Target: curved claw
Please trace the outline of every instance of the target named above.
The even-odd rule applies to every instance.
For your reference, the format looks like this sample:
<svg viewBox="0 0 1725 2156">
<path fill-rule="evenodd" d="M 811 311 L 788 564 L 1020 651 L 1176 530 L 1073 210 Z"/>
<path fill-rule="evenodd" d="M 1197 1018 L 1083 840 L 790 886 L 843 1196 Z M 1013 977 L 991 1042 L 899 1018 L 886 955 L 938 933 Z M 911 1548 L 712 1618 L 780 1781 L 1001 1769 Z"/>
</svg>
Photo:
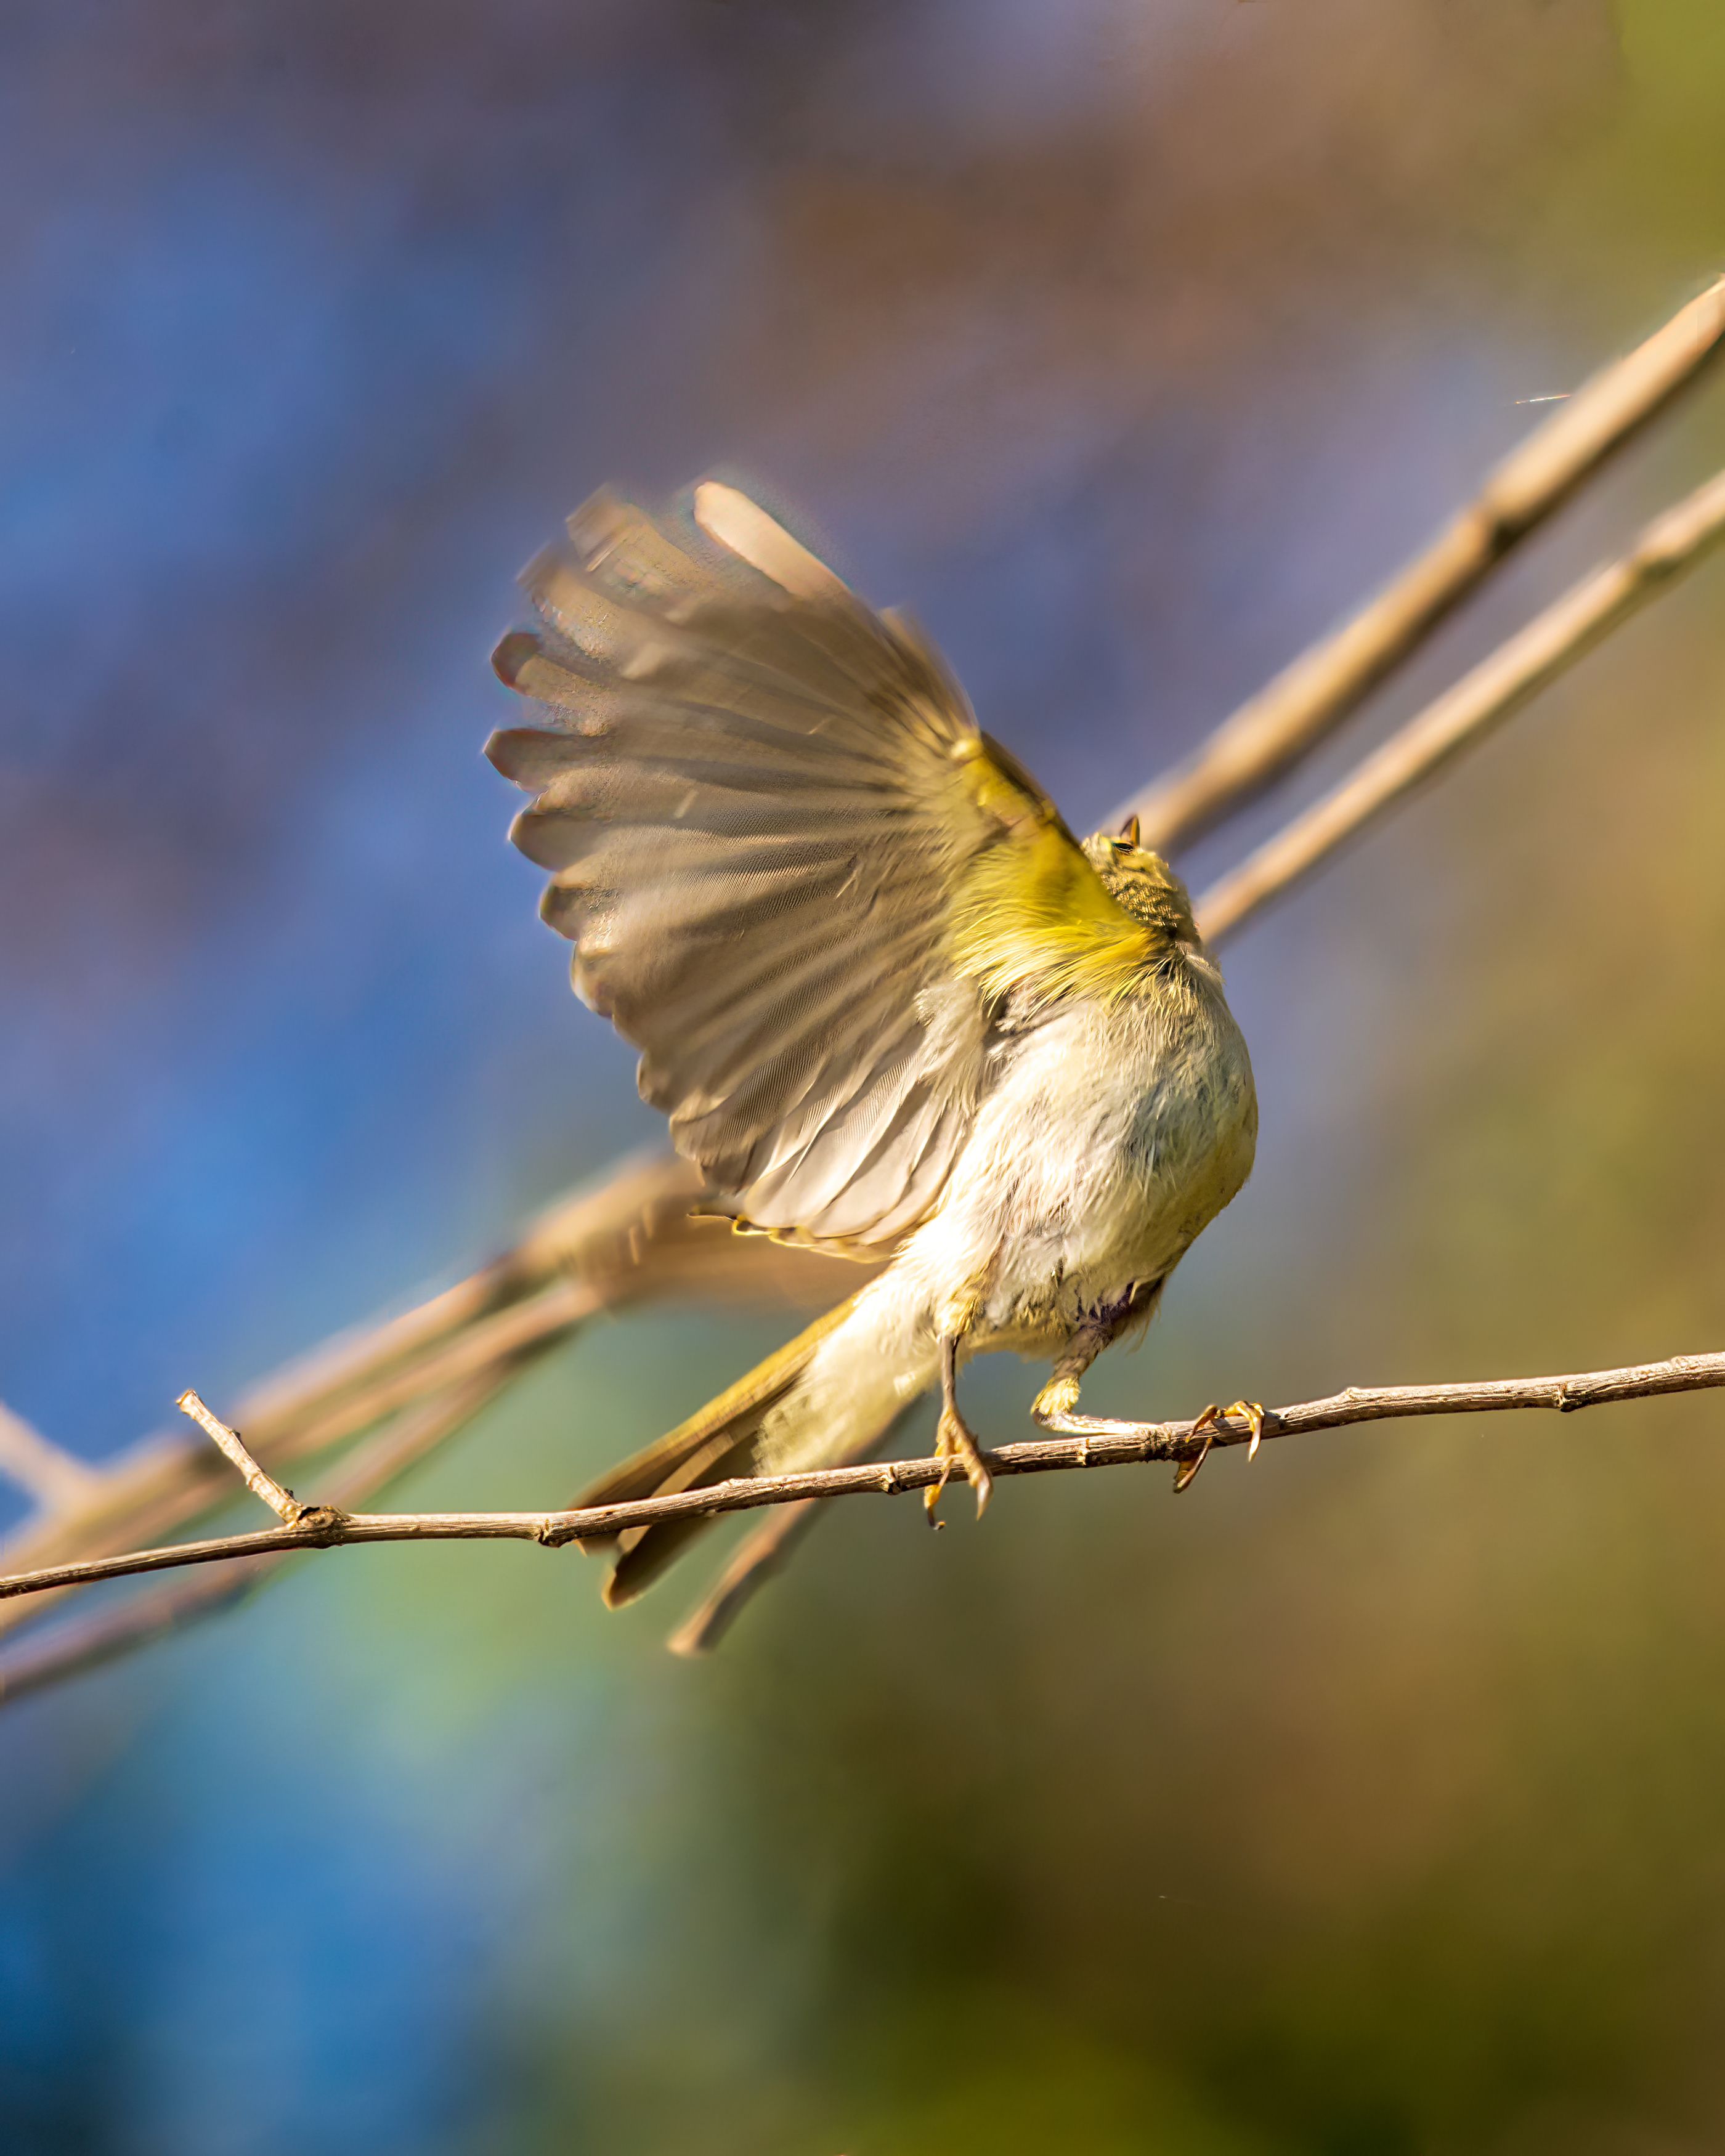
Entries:
<svg viewBox="0 0 1725 2156">
<path fill-rule="evenodd" d="M 972 1432 L 956 1413 L 943 1409 L 937 1426 L 936 1448 L 942 1462 L 942 1477 L 925 1492 L 925 1507 L 932 1520 L 937 1503 L 947 1486 L 955 1465 L 961 1465 L 976 1497 L 977 1516 L 979 1519 L 986 1511 L 992 1492 L 993 1481 Z"/>
<path fill-rule="evenodd" d="M 1255 1458 L 1261 1444 L 1268 1413 L 1260 1403 L 1237 1400 L 1224 1409 L 1214 1403 L 1207 1406 L 1193 1423 L 1190 1435 L 1204 1435 L 1204 1442 L 1196 1455 L 1178 1468 L 1173 1486 L 1176 1495 L 1188 1488 L 1209 1453 L 1217 1435 L 1222 1432 L 1227 1421 L 1236 1415 L 1245 1421 L 1250 1433 L 1247 1459 Z"/>
<path fill-rule="evenodd" d="M 1221 1410 L 1213 1403 L 1203 1410 L 1193 1424 L 1191 1435 L 1203 1434 L 1204 1442 L 1199 1451 L 1190 1460 L 1183 1462 L 1178 1467 L 1173 1486 L 1174 1494 L 1180 1494 L 1189 1487 L 1208 1458 L 1214 1440 L 1214 1433 L 1220 1422 Z"/>
</svg>

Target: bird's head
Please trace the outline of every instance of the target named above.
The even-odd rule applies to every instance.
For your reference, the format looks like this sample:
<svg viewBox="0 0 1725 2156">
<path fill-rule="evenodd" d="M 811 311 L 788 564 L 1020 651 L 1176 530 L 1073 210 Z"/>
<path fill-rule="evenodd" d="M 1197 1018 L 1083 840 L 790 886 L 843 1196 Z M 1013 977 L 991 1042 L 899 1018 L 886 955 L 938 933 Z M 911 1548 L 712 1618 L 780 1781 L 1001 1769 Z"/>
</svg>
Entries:
<svg viewBox="0 0 1725 2156">
<path fill-rule="evenodd" d="M 1134 814 L 1117 834 L 1095 834 L 1083 840 L 1083 850 L 1109 891 L 1123 910 L 1171 943 L 1198 947 L 1199 942 L 1188 888 L 1160 855 L 1140 846 L 1138 818 Z"/>
</svg>

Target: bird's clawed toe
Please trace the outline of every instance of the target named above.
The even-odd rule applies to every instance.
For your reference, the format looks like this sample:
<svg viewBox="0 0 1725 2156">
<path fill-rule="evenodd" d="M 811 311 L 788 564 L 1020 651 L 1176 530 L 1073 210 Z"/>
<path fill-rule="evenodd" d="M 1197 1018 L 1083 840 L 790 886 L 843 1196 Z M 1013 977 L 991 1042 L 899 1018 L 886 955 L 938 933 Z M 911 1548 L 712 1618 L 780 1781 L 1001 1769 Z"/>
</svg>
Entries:
<svg viewBox="0 0 1725 2156">
<path fill-rule="evenodd" d="M 931 1519 L 955 1466 L 960 1466 L 976 1495 L 977 1516 L 979 1519 L 985 1512 L 992 1492 L 993 1480 L 973 1434 L 954 1409 L 943 1408 L 937 1425 L 935 1450 L 942 1463 L 942 1476 L 925 1493 L 925 1505 Z"/>
<path fill-rule="evenodd" d="M 1045 1384 L 1032 1404 L 1030 1418 L 1041 1427 L 1058 1430 L 1066 1418 L 1071 1415 L 1077 1407 L 1080 1397 L 1080 1380 L 1075 1374 L 1057 1373 Z"/>
<path fill-rule="evenodd" d="M 1255 1458 L 1261 1442 L 1268 1414 L 1262 1404 L 1238 1399 L 1224 1409 L 1213 1402 L 1193 1422 L 1190 1436 L 1204 1440 L 1199 1450 L 1190 1460 L 1180 1462 L 1173 1487 L 1177 1495 L 1189 1487 L 1208 1456 L 1217 1435 L 1224 1430 L 1228 1421 L 1237 1416 L 1245 1422 L 1250 1433 L 1248 1458 Z"/>
</svg>

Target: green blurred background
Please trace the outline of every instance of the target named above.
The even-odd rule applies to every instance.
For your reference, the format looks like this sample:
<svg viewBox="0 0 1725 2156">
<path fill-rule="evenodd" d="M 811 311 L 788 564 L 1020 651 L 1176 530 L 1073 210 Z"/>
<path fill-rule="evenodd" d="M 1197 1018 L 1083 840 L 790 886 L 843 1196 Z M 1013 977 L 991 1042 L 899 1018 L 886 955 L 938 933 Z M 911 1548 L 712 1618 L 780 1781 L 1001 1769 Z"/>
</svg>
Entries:
<svg viewBox="0 0 1725 2156">
<path fill-rule="evenodd" d="M 1706 0 L 54 0 L 0 23 L 0 1396 L 90 1458 L 135 1436 L 189 1380 L 219 1403 L 274 1362 L 501 1242 L 521 1214 L 653 1133 L 622 1047 L 572 1002 L 479 745 L 511 706 L 485 668 L 520 562 L 602 480 L 656 497 L 718 465 L 795 506 L 872 598 L 912 603 L 1000 734 L 1085 828 L 1368 590 L 1564 390 L 1725 263 L 1725 10 Z M 363 1550 L 310 1561 L 234 1617 L 0 1717 L 0 2143 L 20 2156 L 706 2151 L 715 2155 L 1669 2156 L 1725 2145 L 1725 1409 L 1706 1395 L 1557 1419 L 1391 1426 L 1219 1457 L 1177 1506 L 1159 1471 L 1004 1486 L 984 1527 L 928 1535 L 911 1503 L 845 1509 L 707 1665 L 661 1652 L 681 1587 L 609 1619 L 581 1561 L 503 1546 Z M 1650 612 L 1463 768 L 1230 951 L 1264 1107 L 1256 1178 L 1182 1270 L 1147 1347 L 1100 1365 L 1086 1401 L 1142 1414 L 1378 1381 L 1579 1368 L 1725 1343 L 1725 622 L 1717 566 Z M 588 1333 L 403 1488 L 418 1506 L 547 1504 L 742 1371 L 789 1320 L 648 1312 Z M 1724 453 L 1725 386 L 1712 387 L 1615 465 L 1296 784 L 1185 863 L 1199 882 Z M 1034 1373 L 990 1363 L 966 1384 L 983 1430 L 1019 1435 Z"/>
</svg>

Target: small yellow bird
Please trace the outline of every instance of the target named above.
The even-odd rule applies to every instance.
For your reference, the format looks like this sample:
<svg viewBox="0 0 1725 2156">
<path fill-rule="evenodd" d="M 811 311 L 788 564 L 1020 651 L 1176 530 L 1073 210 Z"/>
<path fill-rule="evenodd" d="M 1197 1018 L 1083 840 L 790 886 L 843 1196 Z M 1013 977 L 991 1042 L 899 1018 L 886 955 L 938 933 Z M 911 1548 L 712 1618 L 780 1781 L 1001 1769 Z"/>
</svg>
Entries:
<svg viewBox="0 0 1725 2156">
<path fill-rule="evenodd" d="M 1055 1363 L 1033 1412 L 1057 1427 L 1098 1352 L 1150 1316 L 1178 1260 L 1250 1174 L 1258 1116 L 1248 1053 L 1178 876 L 1127 829 L 1077 842 L 1033 778 L 983 732 L 937 654 L 902 615 L 877 615 L 777 521 L 737 490 L 706 481 L 676 516 L 656 521 L 608 494 L 593 498 L 521 578 L 543 626 L 505 637 L 493 660 L 501 680 L 544 706 L 547 726 L 497 732 L 487 751 L 497 769 L 536 797 L 514 822 L 514 843 L 552 875 L 542 914 L 573 945 L 576 991 L 642 1051 L 638 1082 L 738 1228 L 888 1264 L 858 1291 L 702 1410 L 583 1493 L 583 1503 L 616 1502 L 750 1474 L 814 1469 L 867 1455 L 912 1400 L 939 1381 L 938 1452 L 987 1502 L 989 1473 L 955 1396 L 960 1361 L 1004 1348 Z M 705 1523 L 677 1521 L 622 1535 L 606 1600 L 631 1600 Z"/>
</svg>

